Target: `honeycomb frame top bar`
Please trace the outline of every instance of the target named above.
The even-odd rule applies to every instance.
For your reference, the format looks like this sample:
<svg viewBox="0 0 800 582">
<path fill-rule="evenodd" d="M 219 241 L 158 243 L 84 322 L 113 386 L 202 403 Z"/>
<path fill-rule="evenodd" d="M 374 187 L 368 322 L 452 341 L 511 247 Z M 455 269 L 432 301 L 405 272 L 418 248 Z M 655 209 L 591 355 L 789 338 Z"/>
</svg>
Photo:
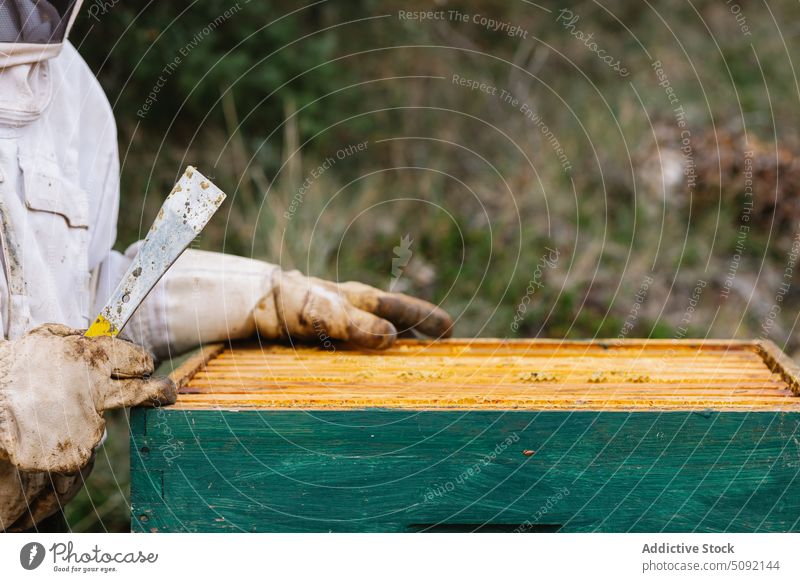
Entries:
<svg viewBox="0 0 800 582">
<path fill-rule="evenodd" d="M 660 411 L 800 411 L 800 374 L 797 367 L 773 342 L 732 340 L 523 340 L 457 339 L 440 341 L 402 340 L 385 352 L 356 351 L 339 346 L 331 350 L 297 346 L 245 344 L 206 346 L 171 374 L 181 389 L 176 410 L 302 410 L 397 409 L 420 410 L 585 410 L 633 412 Z"/>
</svg>

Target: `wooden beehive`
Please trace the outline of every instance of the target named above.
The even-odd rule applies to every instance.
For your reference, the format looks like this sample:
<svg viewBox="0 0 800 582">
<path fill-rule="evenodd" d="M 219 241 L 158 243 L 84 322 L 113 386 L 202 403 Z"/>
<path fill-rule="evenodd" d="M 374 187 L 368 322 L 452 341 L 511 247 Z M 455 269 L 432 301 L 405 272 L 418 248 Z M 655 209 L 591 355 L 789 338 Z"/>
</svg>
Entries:
<svg viewBox="0 0 800 582">
<path fill-rule="evenodd" d="M 800 441 L 796 432 L 800 421 L 800 377 L 794 364 L 770 342 L 702 341 L 645 341 L 601 342 L 454 340 L 439 342 L 402 341 L 384 353 L 275 346 L 208 346 L 172 373 L 182 392 L 175 407 L 132 411 L 132 527 L 134 531 L 790 531 L 800 530 Z"/>
</svg>

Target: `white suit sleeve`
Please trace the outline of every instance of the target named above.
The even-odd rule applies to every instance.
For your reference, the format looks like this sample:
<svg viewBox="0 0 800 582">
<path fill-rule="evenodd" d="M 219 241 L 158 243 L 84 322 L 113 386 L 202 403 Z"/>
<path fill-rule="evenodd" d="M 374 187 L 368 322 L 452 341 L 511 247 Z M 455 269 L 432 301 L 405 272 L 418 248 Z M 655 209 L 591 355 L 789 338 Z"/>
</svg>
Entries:
<svg viewBox="0 0 800 582">
<path fill-rule="evenodd" d="M 232 339 L 243 339 L 255 335 L 254 310 L 259 301 L 269 292 L 276 266 L 260 261 L 232 255 L 188 249 L 174 264 L 141 305 L 123 331 L 122 336 L 148 348 L 159 359 L 177 355 L 195 346 Z M 94 312 L 99 313 L 105 301 L 111 294 L 138 250 L 139 242 L 127 249 L 125 255 L 114 252 L 99 270 Z"/>
</svg>

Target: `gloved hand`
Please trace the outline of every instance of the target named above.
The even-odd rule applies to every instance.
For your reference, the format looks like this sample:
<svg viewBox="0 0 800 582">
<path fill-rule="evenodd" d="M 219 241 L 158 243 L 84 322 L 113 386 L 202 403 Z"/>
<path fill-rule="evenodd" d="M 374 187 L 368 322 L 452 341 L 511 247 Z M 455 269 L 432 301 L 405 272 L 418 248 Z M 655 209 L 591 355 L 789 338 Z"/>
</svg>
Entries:
<svg viewBox="0 0 800 582">
<path fill-rule="evenodd" d="M 0 457 L 21 471 L 72 473 L 78 471 L 88 463 L 95 447 L 102 438 L 105 425 L 102 414 L 105 410 L 143 404 L 170 404 L 176 400 L 175 385 L 167 378 L 148 378 L 153 371 L 153 360 L 147 351 L 129 342 L 109 337 L 85 338 L 80 331 L 53 323 L 35 328 L 20 339 L 0 342 Z"/>
<path fill-rule="evenodd" d="M 267 339 L 286 339 L 324 342 L 329 338 L 343 340 L 360 347 L 372 349 L 385 349 L 393 344 L 398 334 L 413 329 L 431 337 L 450 337 L 453 323 L 448 314 L 431 303 L 402 294 L 385 292 L 358 282 L 334 283 L 311 277 L 305 277 L 299 271 L 284 272 L 277 270 L 273 273 L 272 284 L 268 293 L 257 305 L 254 311 L 254 319 L 260 336 Z"/>
<path fill-rule="evenodd" d="M 285 272 L 275 265 L 238 256 L 188 249 L 175 263 L 143 304 L 125 330 L 139 344 L 148 346 L 160 358 L 178 354 L 199 345 L 230 340 L 253 338 L 257 333 L 263 340 L 286 339 L 323 344 L 330 338 L 345 341 L 364 348 L 379 349 L 390 347 L 398 335 L 413 329 L 435 338 L 451 336 L 453 323 L 449 315 L 435 305 L 403 294 L 386 292 L 356 282 L 336 283 L 304 276 L 297 271 Z"/>
</svg>

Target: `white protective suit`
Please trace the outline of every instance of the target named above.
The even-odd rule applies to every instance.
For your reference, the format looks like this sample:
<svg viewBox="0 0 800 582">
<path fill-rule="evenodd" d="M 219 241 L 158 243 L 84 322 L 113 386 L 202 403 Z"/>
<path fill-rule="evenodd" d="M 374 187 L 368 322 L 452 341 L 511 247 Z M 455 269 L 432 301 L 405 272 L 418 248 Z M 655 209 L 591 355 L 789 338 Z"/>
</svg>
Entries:
<svg viewBox="0 0 800 582">
<path fill-rule="evenodd" d="M 85 329 L 116 286 L 137 248 L 134 244 L 125 255 L 111 250 L 115 241 L 119 204 L 119 165 L 113 112 L 97 80 L 74 48 L 64 40 L 75 13 L 55 22 L 46 2 L 14 0 L 18 11 L 28 11 L 19 34 L 9 30 L 3 13 L 9 5 L 0 6 L 0 241 L 2 245 L 0 287 L 0 332 L 15 348 L 2 353 L 14 354 L 36 341 L 78 341 L 66 327 L 27 333 L 40 324 L 53 323 Z M 388 347 L 398 335 L 394 325 L 434 336 L 448 336 L 453 323 L 444 311 L 426 302 L 355 283 L 336 284 L 282 271 L 274 265 L 234 256 L 192 250 L 185 252 L 135 313 L 122 335 L 162 357 L 208 342 L 249 337 L 257 332 L 264 339 L 320 339 L 321 335 L 372 348 Z M 55 511 L 76 493 L 90 467 L 71 464 L 69 472 L 57 474 L 19 469 L 0 438 L 0 529 L 26 529 Z M 14 440 L 7 427 L 25 425 L 4 417 L 19 409 L 37 410 L 36 394 L 20 393 L 20 383 L 9 385 L 0 383 L 0 435 Z M 104 408 L 86 411 L 95 432 Z M 20 374 L 20 363 L 0 362 L 0 373 L 11 368 Z M 50 419 L 71 408 L 56 401 Z M 52 451 L 38 450 L 30 459 L 52 459 Z M 25 406 L 2 408 L 4 402 L 23 402 Z M 107 378 L 108 365 L 96 372 L 97 378 Z M 22 390 L 45 390 L 41 381 Z M 145 372 L 152 363 L 139 363 L 137 368 Z M 47 406 L 54 406 L 53 394 L 48 394 Z M 55 42 L 41 44 L 50 35 Z M 23 445 L 19 451 L 37 448 Z"/>
</svg>

